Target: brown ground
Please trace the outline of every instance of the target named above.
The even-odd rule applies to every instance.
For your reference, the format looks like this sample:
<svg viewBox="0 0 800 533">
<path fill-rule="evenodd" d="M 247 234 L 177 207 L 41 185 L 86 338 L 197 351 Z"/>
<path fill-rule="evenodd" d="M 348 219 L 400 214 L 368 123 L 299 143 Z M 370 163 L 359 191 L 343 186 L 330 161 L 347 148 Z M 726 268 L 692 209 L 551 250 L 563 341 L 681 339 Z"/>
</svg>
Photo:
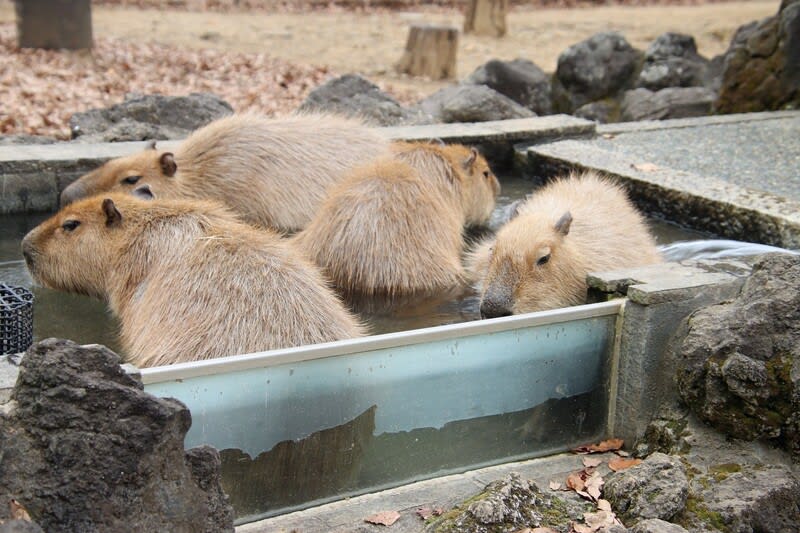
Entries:
<svg viewBox="0 0 800 533">
<path fill-rule="evenodd" d="M 94 6 L 93 12 L 94 35 L 111 48 L 128 46 L 137 47 L 153 42 L 168 55 L 176 56 L 191 50 L 196 58 L 199 49 L 212 49 L 222 57 L 227 52 L 242 52 L 245 58 L 277 58 L 281 65 L 301 65 L 301 69 L 275 84 L 278 89 L 290 84 L 292 105 L 327 73 L 359 72 L 373 80 L 393 87 L 405 101 L 431 92 L 445 83 L 403 78 L 394 73 L 392 67 L 402 54 L 410 22 L 419 21 L 445 23 L 461 27 L 463 16 L 458 10 L 440 8 L 423 12 L 392 12 L 385 9 L 358 13 L 342 10 L 302 13 L 231 13 L 147 10 Z M 501 39 L 461 35 L 458 55 L 458 76 L 463 77 L 489 59 L 529 58 L 548 71 L 554 71 L 559 53 L 567 47 L 599 31 L 618 30 L 636 47 L 644 49 L 659 33 L 674 31 L 692 34 L 697 41 L 700 54 L 710 57 L 724 51 L 737 27 L 747 22 L 775 14 L 780 0 L 752 0 L 709 4 L 636 7 L 632 6 L 612 6 L 571 9 L 514 7 L 508 15 L 509 35 Z M 0 28 L 9 36 L 14 18 L 11 0 L 0 0 Z M 217 85 L 243 84 L 241 79 L 221 78 Z M 170 79 L 170 93 L 179 92 L 179 80 Z M 299 88 L 291 85 L 305 76 L 313 77 Z M 11 131 L 26 131 L 25 123 L 19 121 L 19 126 L 5 129 Z M 291 108 L 288 104 L 266 112 L 284 112 Z M 91 102 L 82 106 L 73 104 L 70 112 L 92 106 Z M 0 78 L 10 78 L 0 64 Z M 146 72 L 137 70 L 136 78 L 147 78 Z M 213 69 L 206 69 L 203 76 L 214 77 Z M 239 98 L 234 106 L 247 106 Z M 0 123 L 5 111 L 0 107 Z M 327 68 L 307 69 L 313 65 Z M 140 61 L 136 69 L 145 69 Z"/>
</svg>

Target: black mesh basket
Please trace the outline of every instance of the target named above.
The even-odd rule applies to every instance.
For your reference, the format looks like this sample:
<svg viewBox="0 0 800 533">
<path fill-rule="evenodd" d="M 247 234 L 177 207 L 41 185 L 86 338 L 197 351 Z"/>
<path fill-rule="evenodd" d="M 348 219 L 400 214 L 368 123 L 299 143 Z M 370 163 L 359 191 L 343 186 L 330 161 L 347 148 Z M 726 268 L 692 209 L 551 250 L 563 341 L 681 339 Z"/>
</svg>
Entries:
<svg viewBox="0 0 800 533">
<path fill-rule="evenodd" d="M 0 355 L 12 354 L 26 351 L 33 341 L 33 294 L 25 288 L 12 286 L 0 283 Z"/>
</svg>

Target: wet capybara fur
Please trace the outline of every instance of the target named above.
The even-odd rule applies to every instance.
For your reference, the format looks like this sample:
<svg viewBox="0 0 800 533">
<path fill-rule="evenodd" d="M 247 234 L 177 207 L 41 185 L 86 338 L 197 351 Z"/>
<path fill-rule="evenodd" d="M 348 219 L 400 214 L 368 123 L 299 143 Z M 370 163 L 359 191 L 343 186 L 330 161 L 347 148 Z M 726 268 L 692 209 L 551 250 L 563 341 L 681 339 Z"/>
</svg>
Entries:
<svg viewBox="0 0 800 533">
<path fill-rule="evenodd" d="M 553 181 L 533 194 L 518 209 L 518 214 L 499 230 L 495 238 L 479 244 L 467 259 L 467 266 L 481 293 L 481 315 L 488 318 L 563 307 L 585 303 L 587 294 L 586 277 L 589 272 L 606 271 L 660 262 L 661 258 L 643 217 L 630 202 L 624 190 L 609 180 L 592 173 L 585 173 Z"/>
<path fill-rule="evenodd" d="M 195 131 L 173 153 L 153 148 L 134 155 L 114 159 L 75 181 L 61 193 L 62 205 L 90 195 L 111 191 L 130 191 L 141 185 L 148 185 L 157 198 L 212 199 L 223 203 L 250 223 L 283 231 L 295 231 L 306 226 L 324 198 L 329 187 L 340 180 L 353 168 L 387 152 L 391 143 L 377 132 L 354 119 L 316 113 L 295 115 L 283 118 L 265 118 L 249 114 L 235 115 L 217 120 Z"/>
<path fill-rule="evenodd" d="M 50 288 L 88 295 L 104 300 L 121 322 L 121 341 L 129 361 L 141 368 L 329 341 L 360 336 L 363 329 L 328 286 L 319 269 L 275 231 L 256 229 L 239 221 L 229 210 L 214 202 L 181 200 L 142 200 L 126 193 L 93 196 L 67 206 L 27 234 L 21 245 L 30 272 L 37 281 Z"/>
<path fill-rule="evenodd" d="M 403 143 L 396 145 L 397 153 L 391 157 L 381 158 L 355 170 L 346 180 L 334 187 L 318 213 L 306 229 L 295 236 L 295 241 L 328 275 L 339 289 L 349 295 L 406 296 L 416 293 L 430 293 L 453 287 L 463 282 L 464 274 L 460 259 L 463 249 L 463 229 L 466 224 L 485 222 L 492 210 L 499 185 L 484 159 L 473 149 L 462 146 L 436 147 L 426 144 L 415 145 Z"/>
</svg>

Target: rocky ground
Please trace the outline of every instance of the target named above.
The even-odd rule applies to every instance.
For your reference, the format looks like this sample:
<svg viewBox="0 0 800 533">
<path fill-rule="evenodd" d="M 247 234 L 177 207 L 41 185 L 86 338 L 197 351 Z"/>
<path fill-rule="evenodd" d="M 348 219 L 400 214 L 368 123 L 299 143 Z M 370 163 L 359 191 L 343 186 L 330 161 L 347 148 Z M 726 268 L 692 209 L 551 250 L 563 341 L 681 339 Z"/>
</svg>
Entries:
<svg viewBox="0 0 800 533">
<path fill-rule="evenodd" d="M 332 76 L 353 71 L 362 73 L 402 103 L 412 103 L 447 83 L 405 78 L 394 74 L 392 68 L 402 51 L 411 21 L 446 23 L 461 27 L 462 15 L 459 8 L 444 6 L 397 11 L 363 5 L 358 10 L 324 9 L 301 13 L 283 8 L 270 12 L 226 12 L 179 9 L 166 12 L 128 6 L 94 6 L 93 19 L 96 46 L 92 54 L 16 50 L 12 1 L 0 0 L 0 82 L 4 104 L 0 110 L 0 133 L 48 135 L 69 138 L 68 118 L 75 112 L 118 103 L 129 92 L 183 95 L 192 92 L 214 92 L 240 111 L 251 109 L 270 115 L 285 114 L 296 108 L 313 88 Z M 514 6 L 509 17 L 509 35 L 502 39 L 462 36 L 459 48 L 458 74 L 461 79 L 488 60 L 526 57 L 548 72 L 554 71 L 558 55 L 569 46 L 600 31 L 619 30 L 635 47 L 645 49 L 661 32 L 678 31 L 695 36 L 699 52 L 707 58 L 725 51 L 737 26 L 776 13 L 779 2 L 772 0 L 674 6 L 607 6 L 576 9 L 539 8 Z"/>
</svg>

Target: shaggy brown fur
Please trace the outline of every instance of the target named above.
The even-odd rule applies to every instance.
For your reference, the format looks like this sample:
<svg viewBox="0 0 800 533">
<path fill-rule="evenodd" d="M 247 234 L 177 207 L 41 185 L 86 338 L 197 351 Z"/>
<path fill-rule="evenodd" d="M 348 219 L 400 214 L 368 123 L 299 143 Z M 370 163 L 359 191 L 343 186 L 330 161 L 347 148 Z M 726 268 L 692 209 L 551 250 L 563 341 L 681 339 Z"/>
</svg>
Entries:
<svg viewBox="0 0 800 533">
<path fill-rule="evenodd" d="M 178 200 L 143 201 L 126 194 L 99 195 L 71 204 L 31 231 L 21 243 L 30 272 L 40 283 L 52 288 L 93 296 L 104 300 L 121 321 L 121 339 L 131 363 L 146 367 L 344 339 L 362 335 L 362 329 L 329 288 L 318 269 L 274 231 L 258 230 L 240 222 L 226 208 L 210 202 Z"/>
<path fill-rule="evenodd" d="M 455 194 L 460 205 L 466 226 L 481 226 L 487 223 L 495 206 L 496 198 L 500 191 L 500 183 L 492 172 L 486 160 L 473 148 L 458 144 L 448 145 L 397 142 L 392 145 L 392 151 L 397 159 L 404 161 L 417 170 L 423 178 L 436 181 L 446 190 Z"/>
<path fill-rule="evenodd" d="M 610 270 L 654 263 L 661 260 L 643 217 L 634 208 L 621 188 L 591 172 L 552 182 L 533 194 L 519 209 L 519 214 L 501 229 L 494 240 L 480 244 L 467 260 L 468 268 L 479 282 L 482 316 L 491 317 L 535 311 L 586 303 L 586 276 L 589 272 Z"/>
<path fill-rule="evenodd" d="M 149 185 L 157 198 L 210 199 L 220 201 L 251 223 L 284 231 L 293 231 L 305 227 L 318 208 L 330 186 L 339 181 L 354 167 L 388 152 L 390 143 L 376 131 L 368 128 L 357 120 L 322 114 L 307 114 L 275 119 L 262 118 L 252 115 L 236 115 L 215 121 L 196 131 L 181 144 L 174 154 L 155 149 L 110 161 L 67 187 L 61 195 L 62 205 L 90 195 L 108 191 L 130 191 L 141 185 Z"/>
<path fill-rule="evenodd" d="M 349 294 L 395 296 L 439 291 L 461 283 L 464 273 L 459 259 L 463 248 L 462 228 L 468 221 L 483 222 L 491 212 L 499 185 L 482 157 L 464 146 L 432 149 L 428 145 L 401 144 L 395 157 L 382 158 L 356 170 L 347 180 L 335 187 L 310 225 L 294 239 L 325 270 L 337 286 Z"/>
</svg>

